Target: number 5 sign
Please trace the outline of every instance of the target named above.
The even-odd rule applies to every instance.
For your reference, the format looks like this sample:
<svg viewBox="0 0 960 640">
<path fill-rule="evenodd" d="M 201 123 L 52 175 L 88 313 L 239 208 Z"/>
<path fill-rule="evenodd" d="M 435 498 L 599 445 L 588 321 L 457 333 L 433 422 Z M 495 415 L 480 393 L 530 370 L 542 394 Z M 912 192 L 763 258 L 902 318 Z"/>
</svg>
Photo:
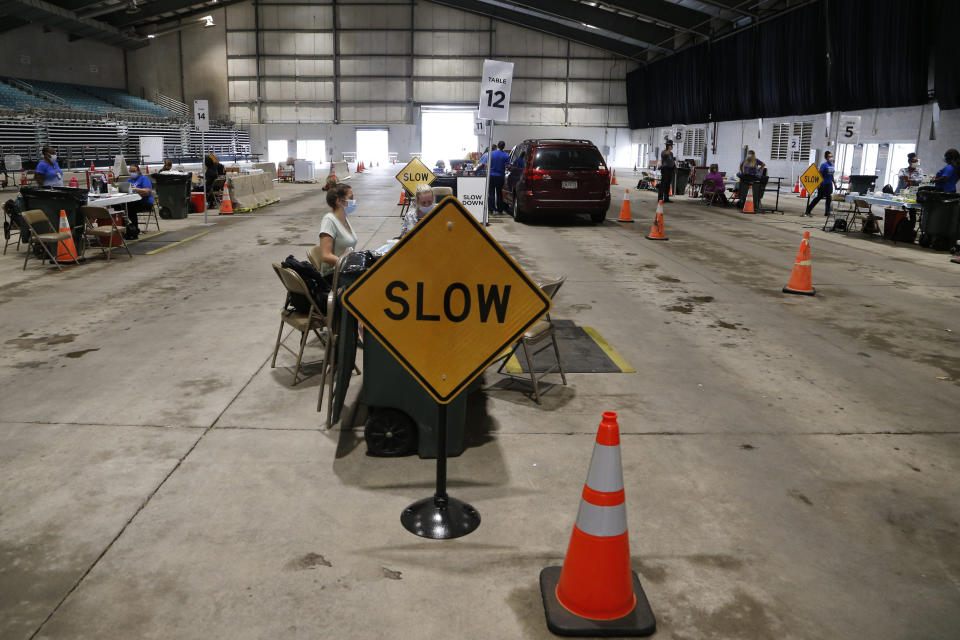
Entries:
<svg viewBox="0 0 960 640">
<path fill-rule="evenodd" d="M 838 121 L 838 141 L 842 143 L 855 144 L 859 142 L 859 138 L 861 122 L 861 116 L 841 116 Z"/>
<path fill-rule="evenodd" d="M 502 122 L 509 121 L 509 106 L 514 63 L 491 60 L 485 60 L 483 66 L 479 106 L 479 118 Z"/>
</svg>

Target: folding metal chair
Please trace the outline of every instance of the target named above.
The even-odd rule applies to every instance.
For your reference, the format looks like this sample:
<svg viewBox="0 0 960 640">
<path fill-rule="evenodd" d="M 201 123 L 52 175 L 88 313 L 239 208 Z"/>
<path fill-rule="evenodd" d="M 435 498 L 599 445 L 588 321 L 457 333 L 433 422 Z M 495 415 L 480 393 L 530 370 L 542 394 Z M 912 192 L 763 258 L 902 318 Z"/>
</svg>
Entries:
<svg viewBox="0 0 960 640">
<path fill-rule="evenodd" d="M 22 216 L 20 215 L 12 201 L 8 201 L 3 207 L 4 213 L 4 218 L 3 227 L 5 243 L 3 253 L 5 255 L 14 234 L 17 236 L 16 245 L 16 251 L 19 251 L 19 247 L 24 238 L 17 220 Z"/>
<path fill-rule="evenodd" d="M 830 215 L 826 216 L 822 230 L 825 231 L 830 230 L 845 231 L 848 229 L 850 213 L 854 210 L 846 201 L 844 195 L 837 193 L 830 194 L 831 206 Z M 842 219 L 842 224 L 837 223 Z M 834 221 L 831 226 L 831 219 Z"/>
<path fill-rule="evenodd" d="M 82 206 L 79 211 L 84 217 L 85 222 L 83 238 L 84 242 L 84 248 L 80 254 L 84 254 L 87 248 L 91 246 L 91 239 L 97 239 L 97 246 L 110 262 L 112 251 L 116 248 L 113 243 L 115 238 L 119 238 L 123 248 L 132 260 L 132 254 L 125 240 L 126 227 L 117 225 L 109 210 L 103 207 L 89 206 Z"/>
<path fill-rule="evenodd" d="M 562 365 L 554 328 L 549 313 L 543 319 L 539 320 L 515 343 L 510 352 L 501 357 L 502 361 L 497 372 L 512 378 L 525 380 L 525 377 L 503 372 L 504 367 L 517 350 L 522 348 L 533 387 L 536 402 L 540 405 L 539 381 L 548 374 L 559 372 L 563 385 L 567 383 Z M 551 367 L 538 375 L 534 366 L 534 358 L 537 354 L 552 346 L 554 350 L 556 361 Z M 555 280 L 540 284 L 541 290 L 552 300 L 564 282 L 565 276 Z M 536 345 L 549 340 L 549 342 L 535 349 Z"/>
<path fill-rule="evenodd" d="M 42 210 L 30 210 L 22 214 L 28 226 L 30 233 L 23 269 L 25 271 L 28 260 L 33 257 L 34 247 L 39 245 L 45 254 L 46 258 L 41 255 L 41 265 L 47 258 L 57 266 L 58 270 L 63 270 L 55 255 L 50 250 L 47 244 L 52 244 L 56 247 L 58 243 L 71 237 L 71 232 L 59 231 L 50 221 Z M 74 261 L 79 262 L 79 257 L 71 252 Z M 40 229 L 49 229 L 49 231 L 40 232 Z"/>
<path fill-rule="evenodd" d="M 325 424 L 327 428 L 331 427 L 335 372 L 337 364 L 337 355 L 336 350 L 340 334 L 340 316 L 337 301 L 340 274 L 352 249 L 348 248 L 339 259 L 332 275 L 331 290 L 328 296 L 327 304 L 326 325 L 328 334 L 323 366 L 323 370 L 318 400 L 317 411 L 321 412 L 325 386 L 327 391 L 327 410 Z M 354 363 L 352 371 L 360 372 Z M 313 260 L 313 256 L 308 253 L 309 258 Z"/>
<path fill-rule="evenodd" d="M 138 219 L 140 231 L 145 232 L 149 229 L 152 219 L 158 231 L 160 231 L 159 218 L 159 211 L 158 198 L 155 190 L 152 191 L 153 201 L 153 205 L 151 209 L 141 214 L 144 217 Z"/>
<path fill-rule="evenodd" d="M 297 355 L 297 359 L 294 374 L 293 387 L 299 382 L 298 378 L 302 363 L 302 358 L 309 333 L 312 331 L 326 348 L 329 343 L 329 337 L 325 340 L 319 331 L 326 326 L 327 321 L 302 278 L 295 271 L 283 267 L 277 263 L 273 263 L 273 268 L 283 284 L 287 293 L 281 312 L 281 320 L 271 364 L 271 368 L 275 368 L 277 356 L 280 346 Z M 285 345 L 281 345 L 282 333 L 285 323 L 301 332 L 299 351 L 295 352 Z M 309 310 L 305 312 L 297 311 L 292 304 L 294 295 L 303 296 L 309 304 Z"/>
<path fill-rule="evenodd" d="M 871 205 L 862 199 L 855 199 L 852 217 L 848 225 L 848 229 L 852 230 L 854 225 L 859 221 L 861 231 L 875 235 L 879 233 L 882 238 L 882 228 L 877 222 L 882 219 L 873 215 Z"/>
</svg>

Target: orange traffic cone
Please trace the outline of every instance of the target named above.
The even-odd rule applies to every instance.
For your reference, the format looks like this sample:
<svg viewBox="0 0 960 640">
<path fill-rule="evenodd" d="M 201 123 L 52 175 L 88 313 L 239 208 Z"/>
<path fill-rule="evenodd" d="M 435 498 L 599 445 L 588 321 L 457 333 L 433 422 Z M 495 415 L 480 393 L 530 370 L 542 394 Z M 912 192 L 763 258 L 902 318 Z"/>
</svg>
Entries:
<svg viewBox="0 0 960 640">
<path fill-rule="evenodd" d="M 554 634 L 581 636 L 645 636 L 655 632 L 656 621 L 636 573 L 631 570 L 619 433 L 616 412 L 604 412 L 599 427 L 578 513 L 562 568 L 556 566 L 544 568 L 540 575 L 541 592 L 548 627 Z"/>
<path fill-rule="evenodd" d="M 612 171 L 612 176 L 611 185 L 617 185 L 616 174 L 616 172 L 614 168 Z"/>
<path fill-rule="evenodd" d="M 629 189 L 626 188 L 618 222 L 629 223 L 633 223 L 631 212 L 631 207 L 629 197 Z"/>
<path fill-rule="evenodd" d="M 403 205 L 407 204 L 406 190 L 405 189 L 401 189 L 401 195 L 397 205 Z"/>
<path fill-rule="evenodd" d="M 664 230 L 664 226 L 662 201 L 659 201 L 654 220 L 650 232 L 646 237 L 647 239 L 652 240 L 665 241 L 669 239 L 665 235 Z"/>
<path fill-rule="evenodd" d="M 79 262 L 78 255 L 74 242 L 69 222 L 66 215 L 65 210 L 61 209 L 59 223 L 59 232 L 66 232 L 70 234 L 68 238 L 58 242 L 57 251 L 57 262 L 64 263 L 75 263 Z"/>
<path fill-rule="evenodd" d="M 234 212 L 228 186 L 225 182 L 223 189 L 223 195 L 221 203 L 220 214 L 233 214 Z"/>
<path fill-rule="evenodd" d="M 805 185 L 801 185 L 799 197 L 802 198 L 806 198 L 808 197 L 808 193 L 805 188 Z"/>
<path fill-rule="evenodd" d="M 752 185 L 749 185 L 748 190 L 744 204 L 743 208 L 742 213 L 756 213 L 754 206 L 753 193 L 752 189 Z"/>
<path fill-rule="evenodd" d="M 781 291 L 788 293 L 807 295 L 815 295 L 815 289 L 812 285 L 812 263 L 810 245 L 810 231 L 805 231 L 788 284 Z"/>
<path fill-rule="evenodd" d="M 793 189 L 793 193 L 799 193 L 800 191 L 801 181 L 800 183 L 800 178 L 798 175 L 798 178 Z"/>
</svg>

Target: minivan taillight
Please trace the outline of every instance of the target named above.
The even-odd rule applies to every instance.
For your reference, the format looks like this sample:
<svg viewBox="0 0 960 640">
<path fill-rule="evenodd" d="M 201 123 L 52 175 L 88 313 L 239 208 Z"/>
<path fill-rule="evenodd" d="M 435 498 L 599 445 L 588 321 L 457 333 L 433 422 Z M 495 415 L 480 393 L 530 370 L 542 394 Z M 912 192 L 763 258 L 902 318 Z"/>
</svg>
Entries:
<svg viewBox="0 0 960 640">
<path fill-rule="evenodd" d="M 542 180 L 548 175 L 546 171 L 538 169 L 527 169 L 524 173 L 524 178 L 527 180 Z"/>
<path fill-rule="evenodd" d="M 609 171 L 605 168 L 600 168 L 597 170 L 597 174 L 601 176 L 607 176 L 609 175 Z"/>
</svg>

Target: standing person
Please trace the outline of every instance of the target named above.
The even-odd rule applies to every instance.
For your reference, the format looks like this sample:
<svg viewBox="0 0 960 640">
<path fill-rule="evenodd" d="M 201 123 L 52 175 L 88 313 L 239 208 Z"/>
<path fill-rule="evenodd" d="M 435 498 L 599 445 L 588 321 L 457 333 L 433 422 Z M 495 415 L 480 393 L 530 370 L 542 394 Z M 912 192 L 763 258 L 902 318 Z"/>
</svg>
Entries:
<svg viewBox="0 0 960 640">
<path fill-rule="evenodd" d="M 152 182 L 149 177 L 141 174 L 139 164 L 131 163 L 128 168 L 130 176 L 127 181 L 131 186 L 130 191 L 141 196 L 140 200 L 128 204 L 127 210 L 130 221 L 125 237 L 129 239 L 137 239 L 139 232 L 138 213 L 142 211 L 150 211 L 153 207 L 153 190 Z"/>
<path fill-rule="evenodd" d="M 62 172 L 57 162 L 56 149 L 50 146 L 44 146 L 42 149 L 43 159 L 37 165 L 35 172 L 35 177 L 39 186 L 58 187 L 63 187 Z"/>
<path fill-rule="evenodd" d="M 477 162 L 474 168 L 476 175 L 485 175 L 487 167 L 489 154 L 489 147 L 486 147 Z"/>
<path fill-rule="evenodd" d="M 766 165 L 756 157 L 755 151 L 751 150 L 748 150 L 747 154 L 742 163 L 741 162 L 739 177 L 747 176 L 758 177 L 760 176 L 763 168 Z"/>
<path fill-rule="evenodd" d="M 670 191 L 674 180 L 676 165 L 675 157 L 672 151 L 673 146 L 673 142 L 668 140 L 664 150 L 661 154 L 661 164 L 660 168 L 661 174 L 661 179 L 658 185 L 659 199 L 665 203 L 671 202 L 669 198 Z"/>
<path fill-rule="evenodd" d="M 807 207 L 804 215 L 808 217 L 812 216 L 811 211 L 822 198 L 825 202 L 825 216 L 829 216 L 831 207 L 831 196 L 833 192 L 834 172 L 834 157 L 832 152 L 828 150 L 824 155 L 825 161 L 820 165 L 819 170 L 822 181 L 817 191 L 817 195 L 813 199 Z"/>
<path fill-rule="evenodd" d="M 332 211 L 324 216 L 321 222 L 319 237 L 321 248 L 321 275 L 330 280 L 338 261 L 347 249 L 355 247 L 357 243 L 357 237 L 348 220 L 348 216 L 354 213 L 358 205 L 351 187 L 345 184 L 339 184 L 327 190 L 326 201 Z"/>
<path fill-rule="evenodd" d="M 957 149 L 951 148 L 946 151 L 944 155 L 945 166 L 937 172 L 934 182 L 937 190 L 947 193 L 956 193 L 956 187 L 960 173 L 960 153 Z"/>
<path fill-rule="evenodd" d="M 502 195 L 502 191 L 505 177 L 505 168 L 509 158 L 509 154 L 504 151 L 505 146 L 505 142 L 501 140 L 490 154 L 489 166 L 490 178 L 490 191 L 488 194 L 488 208 L 491 214 L 505 212 L 505 208 Z"/>
<path fill-rule="evenodd" d="M 922 172 L 917 154 L 912 152 L 907 155 L 908 162 L 908 166 L 899 170 L 898 175 L 898 185 L 895 192 L 899 193 L 902 189 L 919 186 L 922 181 Z"/>
<path fill-rule="evenodd" d="M 435 197 L 432 188 L 426 184 L 419 184 L 416 190 L 415 199 L 415 208 L 410 208 L 401 216 L 401 229 L 400 236 L 401 238 L 411 231 L 416 225 L 421 220 L 433 209 L 435 202 Z"/>
</svg>

